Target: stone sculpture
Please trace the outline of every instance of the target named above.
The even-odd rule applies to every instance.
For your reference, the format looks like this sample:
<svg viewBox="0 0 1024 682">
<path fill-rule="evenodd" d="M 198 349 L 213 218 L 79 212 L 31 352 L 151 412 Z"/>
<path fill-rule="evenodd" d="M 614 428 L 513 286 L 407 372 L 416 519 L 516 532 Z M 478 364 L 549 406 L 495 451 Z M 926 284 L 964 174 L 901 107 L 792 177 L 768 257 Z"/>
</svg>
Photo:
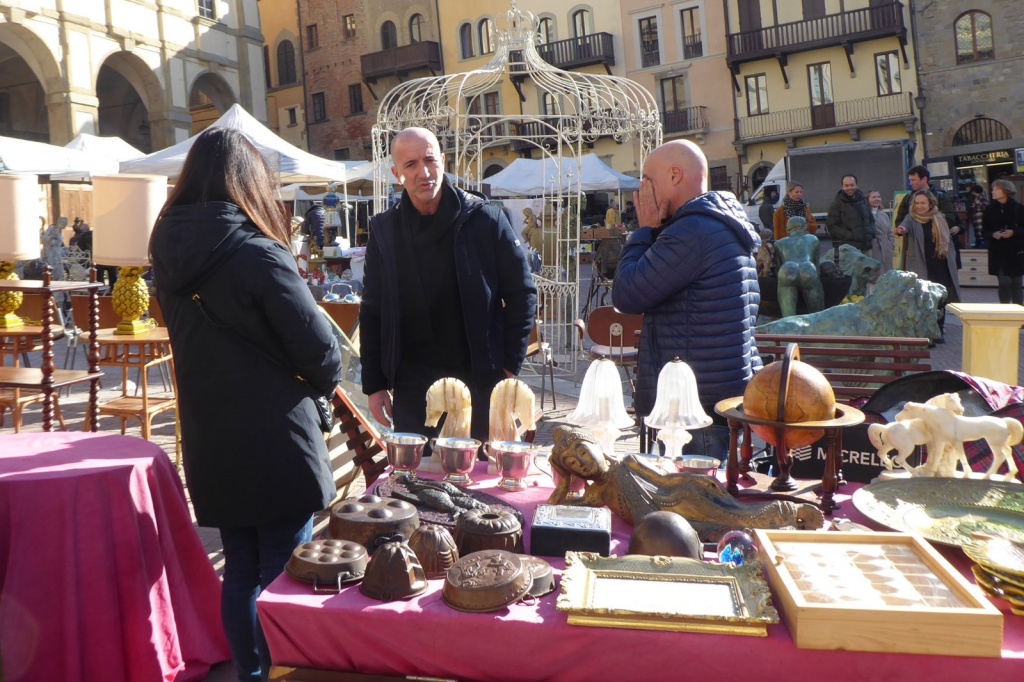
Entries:
<svg viewBox="0 0 1024 682">
<path fill-rule="evenodd" d="M 811 312 L 817 312 L 824 309 L 824 290 L 819 276 L 820 244 L 818 238 L 807 233 L 807 222 L 805 218 L 793 217 L 788 220 L 786 227 L 788 236 L 775 242 L 774 255 L 778 280 L 778 299 L 782 317 L 796 315 L 798 297 L 802 294 L 807 309 Z"/>
<path fill-rule="evenodd" d="M 768 334 L 844 336 L 921 337 L 936 339 L 941 337 L 938 322 L 941 306 L 946 300 L 946 287 L 919 278 L 912 272 L 893 270 L 886 273 L 880 278 L 871 294 L 858 302 L 835 306 L 818 312 L 782 318 L 757 327 L 755 333 Z"/>
<path fill-rule="evenodd" d="M 851 277 L 851 283 L 848 296 L 866 296 L 870 287 L 877 282 L 882 273 L 882 267 L 880 261 L 864 254 L 858 249 L 848 244 L 844 244 L 839 247 L 839 269 L 845 275 Z"/>
<path fill-rule="evenodd" d="M 556 488 L 548 503 L 590 506 L 606 506 L 630 524 L 635 524 L 655 511 L 670 511 L 681 515 L 692 525 L 704 542 L 716 541 L 728 530 L 747 528 L 776 528 L 791 526 L 803 529 L 820 529 L 825 519 L 817 506 L 783 501 L 742 503 L 733 498 L 717 480 L 707 475 L 680 473 L 659 473 L 631 454 L 618 461 L 604 456 L 595 440 L 580 429 L 561 427 L 555 430 L 550 465 L 564 483 L 574 476 L 587 482 L 581 499 L 568 499 L 568 483 Z"/>
</svg>

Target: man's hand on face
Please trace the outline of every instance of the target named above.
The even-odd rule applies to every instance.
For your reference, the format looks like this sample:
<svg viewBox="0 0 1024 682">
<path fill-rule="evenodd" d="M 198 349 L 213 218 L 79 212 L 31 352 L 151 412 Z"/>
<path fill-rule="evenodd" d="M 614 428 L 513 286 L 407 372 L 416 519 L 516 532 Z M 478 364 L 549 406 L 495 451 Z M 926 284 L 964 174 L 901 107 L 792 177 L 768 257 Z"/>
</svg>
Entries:
<svg viewBox="0 0 1024 682">
<path fill-rule="evenodd" d="M 634 204 L 636 208 L 637 216 L 639 226 L 656 228 L 661 226 L 670 216 L 668 198 L 659 203 L 656 198 L 653 185 L 649 179 L 641 179 L 639 192 L 634 192 Z"/>
</svg>

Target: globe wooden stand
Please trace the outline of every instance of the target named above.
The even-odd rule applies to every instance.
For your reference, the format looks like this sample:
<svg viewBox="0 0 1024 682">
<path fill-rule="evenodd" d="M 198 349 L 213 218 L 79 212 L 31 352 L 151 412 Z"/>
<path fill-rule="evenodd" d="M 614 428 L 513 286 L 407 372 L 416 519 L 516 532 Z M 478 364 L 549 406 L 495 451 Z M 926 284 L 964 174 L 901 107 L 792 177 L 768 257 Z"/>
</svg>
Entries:
<svg viewBox="0 0 1024 682">
<path fill-rule="evenodd" d="M 786 432 L 793 430 L 822 430 L 826 441 L 826 459 L 822 482 L 820 507 L 827 514 L 840 506 L 833 499 L 838 486 L 838 474 L 841 461 L 842 429 L 862 423 L 865 417 L 861 410 L 837 403 L 833 419 L 812 422 L 786 423 L 755 418 L 744 414 L 742 396 L 721 401 L 715 405 L 715 412 L 727 419 L 730 427 L 730 443 L 726 471 L 726 488 L 733 496 L 741 496 L 738 481 L 741 470 L 745 478 L 750 479 L 750 461 L 752 454 L 750 424 L 768 427 L 774 431 L 777 443 L 783 443 Z M 790 474 L 793 459 L 791 453 L 783 447 L 775 447 L 779 474 L 771 485 L 772 490 L 779 492 L 792 491 L 797 487 Z M 739 431 L 742 426 L 744 431 L 742 459 L 738 451 Z M 776 496 L 789 498 L 788 494 Z"/>
</svg>

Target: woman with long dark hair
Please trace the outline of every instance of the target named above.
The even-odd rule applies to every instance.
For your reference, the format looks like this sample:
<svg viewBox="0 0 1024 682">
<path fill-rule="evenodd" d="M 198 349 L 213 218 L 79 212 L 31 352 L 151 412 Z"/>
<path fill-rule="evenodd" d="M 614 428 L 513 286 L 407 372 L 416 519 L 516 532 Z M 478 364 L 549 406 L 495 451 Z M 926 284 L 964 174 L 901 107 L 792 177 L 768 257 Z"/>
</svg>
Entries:
<svg viewBox="0 0 1024 682">
<path fill-rule="evenodd" d="M 258 593 L 281 573 L 295 546 L 311 539 L 313 513 L 324 508 L 334 496 L 335 488 L 314 397 L 332 393 L 341 375 L 340 354 L 330 328 L 300 276 L 289 247 L 288 215 L 278 197 L 278 183 L 252 143 L 236 130 L 213 128 L 204 131 L 192 146 L 178 180 L 157 221 L 150 244 L 157 294 L 165 318 L 175 361 L 185 478 L 199 525 L 219 528 L 225 560 L 221 614 L 239 680 L 267 679 L 271 662 L 254 607 Z"/>
<path fill-rule="evenodd" d="M 997 277 L 999 302 L 1003 304 L 1013 303 L 1024 306 L 1024 293 L 1021 288 L 1024 283 L 1024 207 L 1014 199 L 1016 188 L 1010 180 L 1000 179 L 992 183 L 992 202 L 984 209 L 982 233 L 988 245 L 988 262 L 989 274 Z"/>
</svg>

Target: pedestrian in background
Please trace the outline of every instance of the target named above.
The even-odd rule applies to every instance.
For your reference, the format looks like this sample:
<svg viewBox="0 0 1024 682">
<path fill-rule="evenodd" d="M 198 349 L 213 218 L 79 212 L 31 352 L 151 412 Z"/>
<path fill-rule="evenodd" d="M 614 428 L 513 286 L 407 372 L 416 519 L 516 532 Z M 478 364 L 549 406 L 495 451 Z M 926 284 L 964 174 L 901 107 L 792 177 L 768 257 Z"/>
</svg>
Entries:
<svg viewBox="0 0 1024 682">
<path fill-rule="evenodd" d="M 988 260 L 989 274 L 997 277 L 999 302 L 1003 304 L 1013 303 L 1023 306 L 1022 288 L 1024 272 L 1024 207 L 1014 199 L 1016 189 L 1013 183 L 1007 180 L 1002 179 L 992 182 L 992 201 L 985 210 L 983 216 L 983 234 L 988 246 Z"/>
<path fill-rule="evenodd" d="M 972 184 L 970 187 L 968 208 L 969 212 L 969 227 L 968 244 L 970 248 L 985 248 L 983 236 L 983 217 L 985 210 L 989 204 L 983 188 L 978 184 Z"/>
<path fill-rule="evenodd" d="M 874 222 L 864 194 L 858 187 L 858 179 L 852 173 L 842 177 L 842 187 L 829 207 L 827 219 L 827 229 L 836 248 L 844 244 L 850 244 L 866 255 L 870 255 L 874 234 Z"/>
<path fill-rule="evenodd" d="M 787 184 L 787 189 L 782 203 L 774 212 L 771 225 L 775 241 L 787 237 L 787 224 L 789 219 L 793 217 L 803 217 L 807 223 L 807 234 L 816 234 L 818 225 L 812 214 L 809 204 L 803 200 L 804 186 L 797 182 L 791 182 Z M 765 224 L 766 229 L 769 224 Z"/>
<path fill-rule="evenodd" d="M 872 215 L 874 230 L 874 235 L 870 256 L 881 262 L 881 274 L 893 269 L 893 262 L 895 246 L 895 241 L 890 214 L 881 207 L 882 199 L 880 191 L 876 190 L 870 190 L 867 194 L 867 201 Z"/>
<path fill-rule="evenodd" d="M 762 204 L 760 205 L 758 214 L 763 228 L 768 228 L 772 223 L 772 219 L 775 209 L 775 203 L 777 199 L 777 193 L 773 190 L 769 189 L 764 192 Z"/>
</svg>

